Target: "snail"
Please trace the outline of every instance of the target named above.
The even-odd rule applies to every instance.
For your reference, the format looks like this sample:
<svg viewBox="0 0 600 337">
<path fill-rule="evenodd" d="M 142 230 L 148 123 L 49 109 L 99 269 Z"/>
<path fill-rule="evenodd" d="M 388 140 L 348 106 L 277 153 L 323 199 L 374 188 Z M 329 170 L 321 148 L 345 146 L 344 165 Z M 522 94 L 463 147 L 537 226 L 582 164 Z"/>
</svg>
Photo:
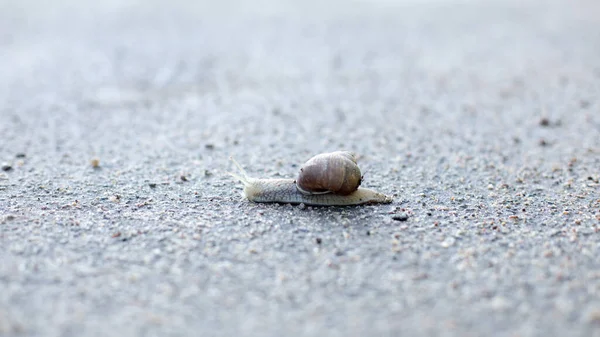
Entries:
<svg viewBox="0 0 600 337">
<path fill-rule="evenodd" d="M 338 151 L 316 155 L 307 161 L 301 168 L 297 179 L 260 179 L 250 177 L 238 162 L 229 157 L 242 174 L 228 173 L 244 184 L 243 196 L 254 202 L 269 202 L 312 205 L 317 206 L 347 206 L 374 203 L 391 203 L 393 199 L 389 196 L 366 188 L 359 187 L 362 181 L 362 176 L 357 164 L 355 154 L 348 151 Z"/>
</svg>

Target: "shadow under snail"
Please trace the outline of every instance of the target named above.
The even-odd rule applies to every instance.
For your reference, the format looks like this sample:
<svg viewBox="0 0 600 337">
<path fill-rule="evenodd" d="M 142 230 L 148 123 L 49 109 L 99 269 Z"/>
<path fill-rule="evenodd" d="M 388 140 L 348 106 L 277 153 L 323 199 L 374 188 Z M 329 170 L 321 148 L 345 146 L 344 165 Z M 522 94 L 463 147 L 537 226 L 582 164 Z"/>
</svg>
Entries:
<svg viewBox="0 0 600 337">
<path fill-rule="evenodd" d="M 346 206 L 376 203 L 392 203 L 392 197 L 369 189 L 359 187 L 362 181 L 362 176 L 357 164 L 355 154 L 348 151 L 338 151 L 316 155 L 307 161 L 301 168 L 297 179 L 262 179 L 250 177 L 235 159 L 230 158 L 240 171 L 240 175 L 229 173 L 244 185 L 243 196 L 254 202 L 269 202 L 299 204 L 318 206 Z"/>
</svg>

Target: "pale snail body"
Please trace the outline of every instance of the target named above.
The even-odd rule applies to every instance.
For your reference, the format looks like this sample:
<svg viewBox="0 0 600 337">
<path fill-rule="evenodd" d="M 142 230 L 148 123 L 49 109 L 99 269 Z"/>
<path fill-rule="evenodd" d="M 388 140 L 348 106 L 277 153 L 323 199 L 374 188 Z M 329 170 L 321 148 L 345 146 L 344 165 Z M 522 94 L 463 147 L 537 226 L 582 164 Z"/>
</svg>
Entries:
<svg viewBox="0 0 600 337">
<path fill-rule="evenodd" d="M 350 174 L 344 178 L 335 177 L 333 180 L 343 180 L 346 184 L 350 180 L 350 184 L 356 187 L 342 187 L 342 194 L 330 191 L 323 190 L 322 183 L 318 182 L 318 188 L 315 192 L 305 187 L 300 189 L 295 179 L 262 179 L 249 177 L 240 165 L 232 158 L 231 159 L 240 171 L 241 175 L 229 173 L 244 184 L 243 195 L 249 200 L 255 202 L 269 202 L 312 205 L 315 206 L 348 206 L 375 203 L 391 203 L 393 199 L 391 197 L 373 190 L 358 187 L 361 182 L 360 171 L 358 171 L 358 179 L 356 179 L 356 173 L 353 168 L 347 168 L 341 169 L 335 164 L 329 166 L 337 170 L 345 172 L 350 172 Z M 346 152 L 333 152 L 335 153 L 324 154 L 313 157 L 313 159 L 319 157 L 319 161 L 329 156 L 334 157 L 340 155 L 345 156 L 356 164 L 356 160 L 353 154 Z M 307 171 L 314 172 L 310 168 L 307 170 L 303 169 L 311 165 L 305 165 L 301 171 L 298 181 L 304 180 L 302 174 Z M 310 159 L 306 164 L 312 164 Z M 339 184 L 335 182 L 336 189 Z M 344 165 L 352 165 L 345 162 Z M 347 189 L 353 190 L 347 193 Z M 335 157 L 334 161 L 340 159 Z M 316 179 L 307 179 L 313 181 Z M 323 177 L 327 178 L 327 174 Z"/>
</svg>

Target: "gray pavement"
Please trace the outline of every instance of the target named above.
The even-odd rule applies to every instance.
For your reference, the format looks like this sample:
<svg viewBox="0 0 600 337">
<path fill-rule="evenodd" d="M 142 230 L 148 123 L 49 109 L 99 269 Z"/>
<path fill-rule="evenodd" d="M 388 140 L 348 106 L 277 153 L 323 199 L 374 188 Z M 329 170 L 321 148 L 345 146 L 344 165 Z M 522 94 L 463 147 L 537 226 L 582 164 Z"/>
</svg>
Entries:
<svg viewBox="0 0 600 337">
<path fill-rule="evenodd" d="M 590 0 L 560 1 L 232 1 L 214 2 L 176 1 L 0 1 L 0 193 L 0 336 L 600 336 L 600 2 Z M 300 164 L 315 154 L 339 149 L 356 150 L 366 177 L 364 185 L 395 196 L 394 204 L 347 208 L 320 208 L 250 203 L 240 198 L 241 186 L 225 173 L 234 169 L 227 157 L 234 156 L 254 177 L 294 177 Z"/>
</svg>

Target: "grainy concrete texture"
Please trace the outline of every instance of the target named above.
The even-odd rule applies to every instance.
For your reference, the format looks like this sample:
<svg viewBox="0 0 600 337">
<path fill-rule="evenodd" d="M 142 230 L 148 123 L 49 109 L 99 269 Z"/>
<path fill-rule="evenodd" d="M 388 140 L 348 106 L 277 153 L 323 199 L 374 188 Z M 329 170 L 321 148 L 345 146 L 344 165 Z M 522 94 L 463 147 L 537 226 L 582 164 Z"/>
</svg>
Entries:
<svg viewBox="0 0 600 337">
<path fill-rule="evenodd" d="M 0 336 L 19 336 L 600 336 L 600 2 L 595 0 L 419 1 L 156 1 L 22 1 L 0 0 L 0 164 L 0 302 Z M 396 196 L 393 204 L 327 208 L 251 203 L 240 198 L 241 185 L 225 173 L 235 169 L 228 159 L 232 154 L 254 177 L 294 177 L 300 164 L 316 153 L 339 149 L 356 150 L 365 175 L 365 186 Z"/>
</svg>

